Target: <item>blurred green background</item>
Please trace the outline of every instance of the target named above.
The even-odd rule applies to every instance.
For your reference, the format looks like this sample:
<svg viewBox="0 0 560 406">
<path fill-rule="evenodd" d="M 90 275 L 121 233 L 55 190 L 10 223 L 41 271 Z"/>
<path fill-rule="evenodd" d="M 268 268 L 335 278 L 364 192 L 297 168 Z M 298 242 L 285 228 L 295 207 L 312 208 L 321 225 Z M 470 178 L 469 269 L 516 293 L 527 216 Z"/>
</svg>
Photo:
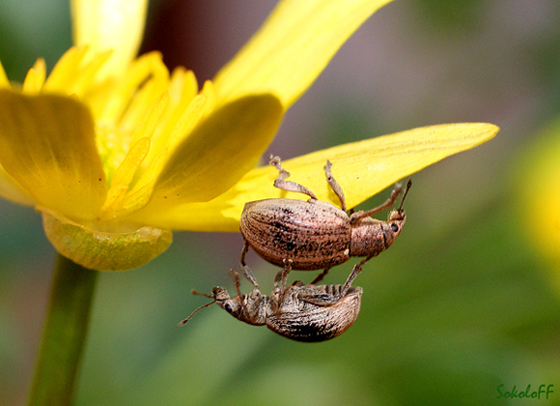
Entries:
<svg viewBox="0 0 560 406">
<path fill-rule="evenodd" d="M 176 233 L 172 248 L 143 268 L 121 273 L 103 273 L 98 286 L 76 402 L 80 406 L 255 404 L 278 405 L 537 405 L 560 405 L 560 282 L 560 242 L 560 125 L 554 120 L 560 116 L 560 3 L 555 0 L 520 0 L 507 2 L 486 0 L 398 0 L 376 13 L 343 47 L 313 87 L 290 110 L 270 151 L 286 158 L 347 142 L 431 124 L 472 121 L 495 123 L 502 129 L 496 138 L 483 146 L 443 161 L 413 176 L 414 185 L 406 201 L 407 223 L 404 232 L 390 250 L 368 263 L 355 284 L 364 287 L 361 314 L 354 326 L 339 338 L 320 344 L 295 343 L 266 330 L 238 322 L 215 305 L 202 311 L 182 329 L 175 324 L 207 300 L 188 294 L 191 288 L 209 292 L 213 285 L 233 287 L 226 270 L 237 265 L 242 244 L 240 234 Z M 43 233 L 39 215 L 31 209 L 0 201 L 0 397 L 3 405 L 23 405 L 30 380 L 48 296 L 54 252 Z M 272 1 L 160 0 L 152 3 L 143 51 L 159 49 L 170 67 L 180 64 L 194 70 L 200 83 L 212 77 L 258 28 L 276 2 Z M 11 80 L 21 81 L 37 57 L 44 57 L 50 69 L 71 43 L 68 6 L 65 0 L 1 0 L 0 5 L 0 59 Z M 529 384 L 531 393 L 541 385 L 554 385 L 549 400 L 498 398 L 500 391 L 525 390 Z M 247 259 L 264 291 L 269 291 L 276 270 L 253 255 Z M 349 262 L 331 271 L 325 283 L 343 283 L 351 268 Z M 386 198 L 388 190 L 362 206 L 369 207 Z M 542 202 L 550 202 L 553 213 L 539 209 Z M 296 277 L 311 281 L 314 275 L 298 272 Z"/>
</svg>

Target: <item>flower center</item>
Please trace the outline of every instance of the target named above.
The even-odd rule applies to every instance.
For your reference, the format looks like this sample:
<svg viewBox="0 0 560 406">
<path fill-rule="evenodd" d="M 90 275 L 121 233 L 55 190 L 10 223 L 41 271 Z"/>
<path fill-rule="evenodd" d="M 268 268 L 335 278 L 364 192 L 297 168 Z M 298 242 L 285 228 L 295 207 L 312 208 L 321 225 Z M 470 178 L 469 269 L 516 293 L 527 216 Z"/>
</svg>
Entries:
<svg viewBox="0 0 560 406">
<path fill-rule="evenodd" d="M 160 53 L 154 52 L 146 54 L 133 61 L 123 76 L 108 76 L 100 73 L 111 52 L 96 53 L 85 47 L 74 47 L 65 53 L 46 80 L 44 61 L 39 60 L 29 72 L 22 87 L 22 92 L 32 94 L 44 92 L 55 93 L 77 98 L 89 108 L 95 123 L 96 144 L 100 155 L 109 188 L 106 201 L 99 216 L 99 220 L 107 220 L 126 215 L 138 210 L 148 203 L 156 180 L 168 155 L 187 137 L 196 124 L 213 110 L 215 98 L 212 83 L 207 81 L 200 93 L 194 73 L 178 67 L 170 74 L 162 61 Z"/>
</svg>

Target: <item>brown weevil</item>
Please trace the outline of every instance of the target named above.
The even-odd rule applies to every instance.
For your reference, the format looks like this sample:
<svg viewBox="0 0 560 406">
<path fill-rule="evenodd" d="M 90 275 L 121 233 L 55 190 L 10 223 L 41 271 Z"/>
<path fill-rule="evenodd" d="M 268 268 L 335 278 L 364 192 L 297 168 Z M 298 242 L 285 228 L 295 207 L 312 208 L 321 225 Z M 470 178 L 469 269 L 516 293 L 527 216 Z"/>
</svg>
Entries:
<svg viewBox="0 0 560 406">
<path fill-rule="evenodd" d="M 360 308 L 362 292 L 362 287 L 351 287 L 341 296 L 343 285 L 305 285 L 299 280 L 288 286 L 284 286 L 287 272 L 281 270 L 276 276 L 273 290 L 270 296 L 263 295 L 256 284 L 250 294 L 241 294 L 240 289 L 239 274 L 231 269 L 231 274 L 234 280 L 237 296 L 231 298 L 226 289 L 219 287 L 214 287 L 210 295 L 198 292 L 193 290 L 192 293 L 213 299 L 213 301 L 198 308 L 187 318 L 179 323 L 179 326 L 185 325 L 196 312 L 215 303 L 239 320 L 252 325 L 265 325 L 271 330 L 284 337 L 298 341 L 309 342 L 319 342 L 334 338 L 342 334 L 354 323 L 358 316 Z"/>
<path fill-rule="evenodd" d="M 240 218 L 240 230 L 245 242 L 241 256 L 241 265 L 246 277 L 257 287 L 255 279 L 245 262 L 245 257 L 250 245 L 264 260 L 283 268 L 288 260 L 293 270 L 324 270 L 310 283 L 313 285 L 322 280 L 331 267 L 344 263 L 352 257 L 366 257 L 355 265 L 340 293 L 340 297 L 344 297 L 356 276 L 360 273 L 364 264 L 373 257 L 390 247 L 396 238 L 400 234 L 406 218 L 402 205 L 412 182 L 409 179 L 399 208 L 390 212 L 387 221 L 375 219 L 370 216 L 393 205 L 398 196 L 403 190 L 399 183 L 395 186 L 389 199 L 377 207 L 366 211 L 346 212 L 346 200 L 342 189 L 333 176 L 331 170 L 332 165 L 328 160 L 324 168 L 327 181 L 340 202 L 340 209 L 327 202 L 319 201 L 313 192 L 300 184 L 285 180 L 291 175 L 280 165 L 280 158 L 270 155 L 270 164 L 278 169 L 279 174 L 274 183 L 274 187 L 287 191 L 303 193 L 311 198 L 306 201 L 282 198 L 258 200 L 246 203 Z"/>
</svg>

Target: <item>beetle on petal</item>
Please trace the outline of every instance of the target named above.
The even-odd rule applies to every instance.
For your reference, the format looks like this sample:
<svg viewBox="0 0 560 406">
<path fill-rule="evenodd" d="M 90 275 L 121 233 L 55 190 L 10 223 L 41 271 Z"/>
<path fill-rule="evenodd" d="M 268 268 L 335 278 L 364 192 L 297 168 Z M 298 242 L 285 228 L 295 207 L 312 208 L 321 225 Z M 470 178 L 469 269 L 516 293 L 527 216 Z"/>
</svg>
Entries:
<svg viewBox="0 0 560 406">
<path fill-rule="evenodd" d="M 370 216 L 391 206 L 403 190 L 399 183 L 395 186 L 389 199 L 377 207 L 366 211 L 346 212 L 346 200 L 342 189 L 332 175 L 331 169 L 332 165 L 328 160 L 324 168 L 327 181 L 341 203 L 340 209 L 327 202 L 319 201 L 312 191 L 300 184 L 285 180 L 291 175 L 280 165 L 280 158 L 270 155 L 270 164 L 278 168 L 279 174 L 274 183 L 275 187 L 286 191 L 303 193 L 311 198 L 306 201 L 282 198 L 254 201 L 246 203 L 240 219 L 240 230 L 245 242 L 241 256 L 241 265 L 245 275 L 255 285 L 255 279 L 246 265 L 245 256 L 250 246 L 265 260 L 275 265 L 285 268 L 289 262 L 289 270 L 324 270 L 311 283 L 312 285 L 320 282 L 332 267 L 344 263 L 352 257 L 366 257 L 353 268 L 339 296 L 344 297 L 354 279 L 361 271 L 364 264 L 373 257 L 390 247 L 401 231 L 406 219 L 402 204 L 411 184 L 409 179 L 399 208 L 390 212 L 387 221 L 375 219 Z"/>
</svg>

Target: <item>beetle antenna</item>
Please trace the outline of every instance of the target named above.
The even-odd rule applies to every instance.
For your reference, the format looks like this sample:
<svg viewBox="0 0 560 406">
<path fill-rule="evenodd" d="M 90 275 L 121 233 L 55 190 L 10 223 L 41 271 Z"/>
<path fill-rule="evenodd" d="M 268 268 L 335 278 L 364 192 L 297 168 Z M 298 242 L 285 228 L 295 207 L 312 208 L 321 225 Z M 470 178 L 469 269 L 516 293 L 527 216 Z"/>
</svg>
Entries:
<svg viewBox="0 0 560 406">
<path fill-rule="evenodd" d="M 178 323 L 178 326 L 183 326 L 200 310 L 204 308 L 208 307 L 216 302 L 216 300 L 214 300 L 211 302 L 201 306 L 194 311 L 185 319 Z"/>
<path fill-rule="evenodd" d="M 216 300 L 214 296 L 196 291 L 196 290 L 192 289 L 191 292 L 192 294 L 197 295 L 203 296 L 209 298 L 214 298 L 212 302 L 205 304 L 199 307 L 195 310 L 185 319 L 178 323 L 178 326 L 183 326 L 199 311 L 204 308 L 208 307 L 216 302 Z"/>
<path fill-rule="evenodd" d="M 383 210 L 393 205 L 396 200 L 398 196 L 402 191 L 402 187 L 400 183 L 396 183 L 394 188 L 391 193 L 391 195 L 385 202 L 378 206 L 372 209 L 366 211 L 362 211 L 354 212 L 350 215 L 350 220 L 351 224 L 355 224 L 358 221 L 366 217 L 370 216 Z M 405 197 L 411 183 L 410 180 L 405 191 Z M 402 208 L 402 201 L 401 206 Z"/>
<path fill-rule="evenodd" d="M 402 209 L 405 198 L 406 197 L 409 190 L 412 184 L 412 183 L 411 179 L 409 179 L 406 186 L 402 199 L 400 205 L 398 209 L 398 211 L 401 211 Z"/>
<path fill-rule="evenodd" d="M 190 294 L 202 296 L 213 299 L 214 297 L 213 295 L 200 292 L 194 289 L 192 289 Z"/>
</svg>

